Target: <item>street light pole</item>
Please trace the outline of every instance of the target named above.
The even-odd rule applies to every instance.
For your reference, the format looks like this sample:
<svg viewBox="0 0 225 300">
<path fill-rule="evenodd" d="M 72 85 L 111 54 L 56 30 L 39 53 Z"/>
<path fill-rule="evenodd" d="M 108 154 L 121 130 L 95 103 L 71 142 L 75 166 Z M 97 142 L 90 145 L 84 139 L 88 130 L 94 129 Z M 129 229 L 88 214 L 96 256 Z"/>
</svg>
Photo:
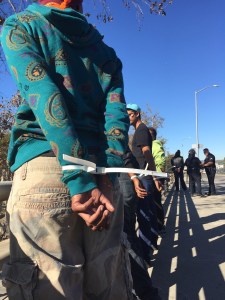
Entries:
<svg viewBox="0 0 225 300">
<path fill-rule="evenodd" d="M 197 153 L 197 157 L 199 157 L 199 144 L 198 129 L 198 101 L 197 94 L 205 90 L 206 89 L 213 87 L 218 87 L 220 86 L 215 84 L 213 85 L 207 86 L 199 90 L 195 91 L 195 109 L 196 115 L 195 113 L 196 125 L 196 143 Z"/>
</svg>

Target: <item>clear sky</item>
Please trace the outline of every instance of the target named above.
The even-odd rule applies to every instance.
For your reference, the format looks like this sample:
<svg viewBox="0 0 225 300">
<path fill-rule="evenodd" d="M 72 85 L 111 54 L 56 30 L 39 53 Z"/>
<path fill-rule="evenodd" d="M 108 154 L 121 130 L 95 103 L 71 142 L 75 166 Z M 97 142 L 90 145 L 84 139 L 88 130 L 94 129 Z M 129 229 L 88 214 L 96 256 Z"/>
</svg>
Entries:
<svg viewBox="0 0 225 300">
<path fill-rule="evenodd" d="M 223 159 L 225 155 L 225 36 L 224 32 L 225 24 L 225 0 L 175 0 L 173 4 L 167 8 L 167 17 L 151 15 L 144 8 L 144 16 L 140 28 L 134 7 L 129 10 L 123 7 L 122 0 L 108 0 L 114 18 L 113 22 L 105 24 L 99 21 L 94 17 L 96 13 L 93 9 L 92 0 L 86 0 L 85 10 L 93 14 L 88 20 L 95 24 L 104 37 L 105 42 L 114 48 L 122 61 L 125 87 L 125 95 L 127 103 L 138 103 L 144 111 L 148 102 L 153 111 L 165 118 L 164 127 L 158 131 L 159 135 L 167 139 L 166 150 L 173 154 L 178 148 L 186 159 L 189 149 L 196 143 L 195 100 L 195 91 L 214 84 L 221 85 L 217 88 L 210 87 L 203 91 L 198 93 L 198 117 L 199 143 L 207 147 L 219 159 Z M 15 87 L 7 75 L 0 75 L 0 95 L 8 95 L 9 91 L 13 92 Z M 203 159 L 202 149 L 200 149 L 200 159 Z"/>
</svg>

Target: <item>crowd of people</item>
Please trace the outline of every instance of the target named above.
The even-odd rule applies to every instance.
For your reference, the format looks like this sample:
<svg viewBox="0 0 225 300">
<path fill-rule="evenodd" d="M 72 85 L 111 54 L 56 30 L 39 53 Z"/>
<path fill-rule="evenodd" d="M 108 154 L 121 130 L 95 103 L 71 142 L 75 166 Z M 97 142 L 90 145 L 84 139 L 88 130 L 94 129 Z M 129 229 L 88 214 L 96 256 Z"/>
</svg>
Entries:
<svg viewBox="0 0 225 300">
<path fill-rule="evenodd" d="M 192 197 L 195 196 L 205 197 L 206 196 L 215 195 L 216 193 L 215 185 L 214 181 L 216 172 L 215 157 L 212 153 L 210 153 L 208 148 L 204 148 L 203 153 L 205 154 L 205 158 L 203 164 L 196 155 L 195 149 L 190 149 L 188 153 L 188 158 L 184 161 L 183 157 L 180 154 L 180 150 L 177 151 L 171 160 L 172 169 L 174 173 L 175 181 L 175 185 L 176 191 L 180 191 L 179 190 L 181 186 L 184 191 L 188 190 L 184 180 L 184 176 L 183 172 L 185 167 L 186 167 L 189 180 L 189 190 Z M 202 193 L 201 180 L 201 170 L 205 170 L 208 180 L 209 190 L 204 194 Z"/>
<path fill-rule="evenodd" d="M 21 104 L 15 116 L 15 122 L 12 130 L 8 154 L 8 159 L 11 170 L 14 174 L 12 188 L 7 207 L 10 232 L 10 261 L 4 264 L 2 272 L 3 281 L 6 286 L 9 300 L 58 300 L 67 299 L 100 300 L 131 299 L 152 300 L 160 299 L 157 288 L 153 286 L 148 271 L 153 252 L 158 248 L 157 241 L 160 232 L 164 231 L 164 214 L 161 197 L 164 178 L 157 176 L 139 176 L 134 172 L 118 176 L 113 173 L 102 175 L 94 175 L 76 165 L 71 170 L 70 163 L 63 159 L 64 154 L 80 159 L 96 163 L 97 167 L 124 167 L 161 172 L 165 172 L 165 154 L 155 128 L 149 128 L 141 121 L 141 108 L 136 104 L 126 104 L 124 97 L 122 65 L 114 50 L 103 42 L 103 37 L 93 26 L 89 24 L 83 14 L 82 0 L 39 0 L 23 11 L 8 18 L 3 25 L 1 42 L 9 68 L 17 84 L 22 100 Z M 186 186 L 183 179 L 183 165 L 187 164 L 192 194 L 196 192 L 201 195 L 199 178 L 194 171 L 199 162 L 191 150 L 185 164 L 178 151 L 173 159 L 174 170 L 177 190 L 179 189 L 179 179 L 184 190 Z M 209 195 L 215 193 L 213 166 L 213 156 L 205 149 L 207 157 L 204 163 L 210 183 Z M 130 148 L 128 144 L 128 132 L 130 125 L 134 127 L 134 133 Z M 138 223 L 138 235 L 136 229 Z"/>
<path fill-rule="evenodd" d="M 152 287 L 151 279 L 148 273 L 148 268 L 151 264 L 152 255 L 154 250 L 158 249 L 157 241 L 159 234 L 164 228 L 164 213 L 161 198 L 161 194 L 163 183 L 161 178 L 153 176 L 138 176 L 135 174 L 130 173 L 128 174 L 120 174 L 119 179 L 120 184 L 125 206 L 124 230 L 127 235 L 131 247 L 129 251 L 131 266 L 131 272 L 133 280 L 134 292 L 138 297 L 138 299 L 160 299 L 157 288 Z M 156 129 L 152 127 L 148 128 L 141 120 L 141 108 L 136 104 L 127 104 L 127 110 L 130 121 L 130 125 L 133 126 L 135 131 L 132 139 L 131 146 L 132 151 L 128 148 L 124 156 L 125 166 L 145 170 L 149 170 L 161 172 L 165 172 L 165 153 L 162 145 L 160 141 L 156 139 L 157 135 Z M 136 230 L 136 224 L 138 224 L 138 236 Z"/>
</svg>

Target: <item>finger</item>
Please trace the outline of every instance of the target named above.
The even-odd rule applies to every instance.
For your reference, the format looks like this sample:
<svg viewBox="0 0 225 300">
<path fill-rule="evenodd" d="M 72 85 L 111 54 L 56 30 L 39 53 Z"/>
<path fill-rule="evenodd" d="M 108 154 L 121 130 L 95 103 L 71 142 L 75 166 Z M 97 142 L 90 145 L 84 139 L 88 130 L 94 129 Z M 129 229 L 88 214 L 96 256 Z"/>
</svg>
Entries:
<svg viewBox="0 0 225 300">
<path fill-rule="evenodd" d="M 110 199 L 105 198 L 107 197 L 103 195 L 105 194 L 101 194 L 100 196 L 100 200 L 103 205 L 104 205 L 107 210 L 111 212 L 111 213 L 115 211 L 115 210 L 110 201 L 108 200 Z"/>
<path fill-rule="evenodd" d="M 96 231 L 98 231 L 96 230 L 101 231 L 106 228 L 107 229 L 109 224 L 107 223 L 109 223 L 108 219 L 109 215 L 109 213 L 106 209 L 101 216 L 99 217 L 101 218 L 93 219 L 91 218 L 93 217 L 92 215 L 89 219 L 89 220 L 88 224 L 91 220 L 90 226 L 88 226 L 92 229 L 91 230 Z"/>
<path fill-rule="evenodd" d="M 97 210 L 95 211 L 96 212 L 92 211 L 91 214 L 88 212 L 82 212 L 78 213 L 81 218 L 86 222 L 89 227 L 93 227 L 94 226 L 100 221 L 97 220 L 101 219 L 104 209 L 104 206 L 102 205 L 100 206 L 99 206 Z"/>
<path fill-rule="evenodd" d="M 146 189 L 139 187 L 137 188 L 142 192 L 146 192 L 147 193 Z"/>
<path fill-rule="evenodd" d="M 100 220 L 98 222 L 93 228 L 93 230 L 100 230 L 100 231 L 107 227 L 108 223 L 109 216 L 109 212 L 106 210 L 105 210 L 102 215 Z"/>
<path fill-rule="evenodd" d="M 136 193 L 137 192 L 143 195 L 147 195 L 147 193 L 144 189 L 144 191 L 139 189 L 136 189 Z"/>
<path fill-rule="evenodd" d="M 140 187 L 137 187 L 137 189 L 141 191 L 146 192 L 146 190 Z"/>
<path fill-rule="evenodd" d="M 98 218 L 93 218 L 93 214 L 92 217 L 91 215 L 89 219 L 91 224 L 93 224 L 96 228 L 97 229 L 101 227 L 105 227 L 104 226 L 106 222 L 107 217 L 108 219 L 109 211 L 105 210 L 104 209 L 103 213 L 98 216 Z"/>
<path fill-rule="evenodd" d="M 94 200 L 95 199 L 91 198 L 90 199 L 83 203 L 72 201 L 72 210 L 75 212 L 83 212 L 87 211 L 88 208 L 93 204 Z"/>
<path fill-rule="evenodd" d="M 136 188 L 138 189 L 135 190 L 137 190 L 141 193 L 143 193 L 147 195 L 147 193 L 145 189 Z"/>
<path fill-rule="evenodd" d="M 138 197 L 143 199 L 147 196 L 146 195 L 140 194 L 139 192 Z"/>
</svg>

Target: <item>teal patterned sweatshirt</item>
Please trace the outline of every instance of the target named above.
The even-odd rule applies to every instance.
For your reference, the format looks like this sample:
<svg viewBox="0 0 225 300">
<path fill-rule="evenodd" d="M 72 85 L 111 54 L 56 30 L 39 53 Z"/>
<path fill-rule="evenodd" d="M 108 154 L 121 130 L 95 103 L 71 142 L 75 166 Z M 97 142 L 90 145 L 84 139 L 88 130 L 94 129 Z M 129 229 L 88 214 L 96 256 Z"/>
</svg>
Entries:
<svg viewBox="0 0 225 300">
<path fill-rule="evenodd" d="M 16 114 L 9 147 L 8 160 L 12 171 L 14 171 L 24 163 L 48 151 L 53 150 L 61 166 L 70 164 L 62 159 L 63 154 L 88 160 L 91 152 L 97 154 L 97 165 L 107 167 L 122 166 L 123 162 L 121 157 L 127 147 L 128 139 L 129 120 L 127 115 L 124 94 L 121 62 L 116 55 L 115 51 L 103 42 L 103 38 L 95 28 L 89 24 L 83 15 L 70 8 L 61 10 L 36 4 L 32 4 L 21 13 L 13 15 L 5 21 L 2 32 L 1 43 L 11 72 L 17 83 L 22 98 L 22 102 Z M 62 181 L 68 186 L 71 196 L 93 189 L 96 185 L 91 175 L 84 171 L 78 170 L 63 171 Z"/>
</svg>

